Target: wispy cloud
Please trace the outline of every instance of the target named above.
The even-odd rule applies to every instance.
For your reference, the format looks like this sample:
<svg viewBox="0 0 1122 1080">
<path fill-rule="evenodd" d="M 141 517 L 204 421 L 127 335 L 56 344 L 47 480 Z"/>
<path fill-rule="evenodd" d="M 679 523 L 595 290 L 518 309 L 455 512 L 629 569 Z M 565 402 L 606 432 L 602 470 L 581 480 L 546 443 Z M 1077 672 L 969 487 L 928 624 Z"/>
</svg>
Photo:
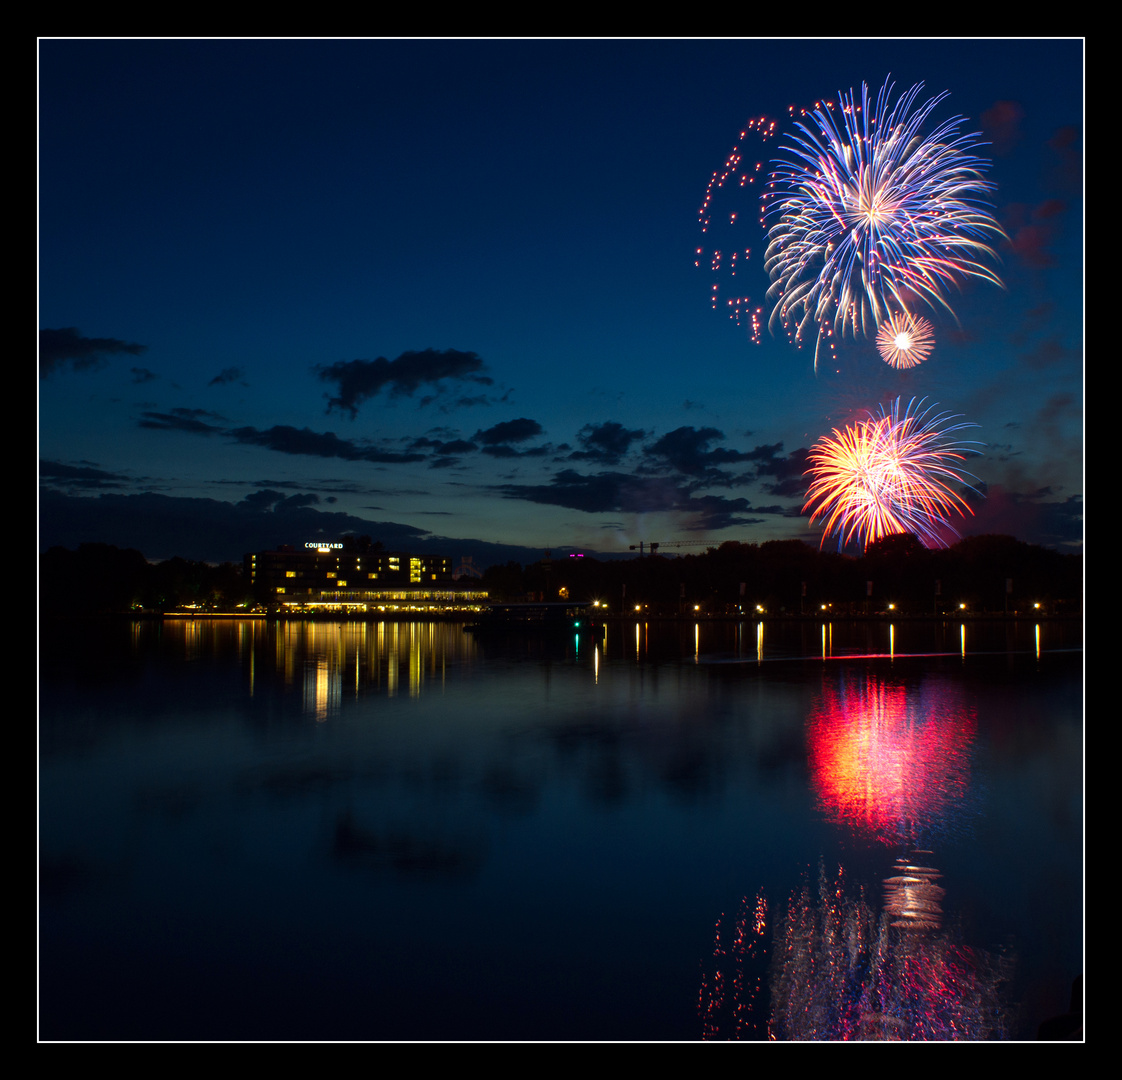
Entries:
<svg viewBox="0 0 1122 1080">
<path fill-rule="evenodd" d="M 218 419 L 222 418 L 205 410 L 184 408 L 179 407 L 166 412 L 147 411 L 142 414 L 137 426 L 153 430 L 171 430 L 203 435 L 223 433 L 224 429 L 220 426 L 204 422 L 203 417 Z"/>
<path fill-rule="evenodd" d="M 383 450 L 350 440 L 340 439 L 333 432 L 319 433 L 306 428 L 299 429 L 286 425 L 277 425 L 261 431 L 253 427 L 238 428 L 226 433 L 238 443 L 261 446 L 281 453 L 379 463 L 396 464 L 424 461 L 426 455 L 410 452 L 403 453 Z"/>
<path fill-rule="evenodd" d="M 337 394 L 328 398 L 328 412 L 337 409 L 348 412 L 354 419 L 361 403 L 385 390 L 391 396 L 412 396 L 421 386 L 439 386 L 446 382 L 470 382 L 487 386 L 493 385 L 494 380 L 486 374 L 484 361 L 474 352 L 426 349 L 418 351 L 406 351 L 392 361 L 382 357 L 372 360 L 358 359 L 314 368 L 320 379 L 337 384 Z M 435 394 L 424 397 L 422 405 L 435 400 Z"/>
<path fill-rule="evenodd" d="M 91 338 L 81 335 L 76 327 L 55 329 L 39 329 L 39 366 L 40 376 L 47 376 L 69 364 L 75 370 L 87 370 L 101 367 L 109 356 L 121 354 L 138 355 L 146 351 L 146 346 L 112 338 Z"/>
<path fill-rule="evenodd" d="M 109 489 L 123 487 L 127 482 L 127 478 L 120 474 L 113 473 L 87 465 L 70 465 L 55 461 L 41 460 L 39 464 L 39 480 L 46 485 L 63 489 Z"/>
</svg>

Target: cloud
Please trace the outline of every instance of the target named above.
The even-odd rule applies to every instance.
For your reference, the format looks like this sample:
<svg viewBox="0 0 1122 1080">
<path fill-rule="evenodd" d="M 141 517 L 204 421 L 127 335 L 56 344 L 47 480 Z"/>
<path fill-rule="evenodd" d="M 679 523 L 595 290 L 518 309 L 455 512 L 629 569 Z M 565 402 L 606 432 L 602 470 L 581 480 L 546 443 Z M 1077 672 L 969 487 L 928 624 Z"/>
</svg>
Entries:
<svg viewBox="0 0 1122 1080">
<path fill-rule="evenodd" d="M 122 487 L 126 481 L 126 477 L 88 466 L 74 466 L 52 461 L 41 460 L 39 464 L 39 479 L 45 486 L 69 489 L 77 488 L 89 490 Z"/>
<path fill-rule="evenodd" d="M 555 475 L 548 484 L 534 485 L 503 484 L 499 489 L 505 498 L 520 499 L 543 504 L 560 506 L 590 513 L 616 511 L 638 511 L 653 504 L 658 508 L 670 509 L 673 504 L 654 492 L 655 482 L 620 473 L 603 473 L 595 475 L 586 475 L 567 469 Z"/>
<path fill-rule="evenodd" d="M 776 507 L 763 509 L 752 507 L 746 498 L 728 499 L 716 496 L 694 497 L 679 510 L 688 517 L 681 527 L 688 531 L 713 531 L 736 525 L 745 526 L 760 524 L 765 520 L 758 515 L 762 513 L 787 515 L 786 509 Z"/>
<path fill-rule="evenodd" d="M 483 444 L 480 452 L 495 458 L 506 458 L 543 456 L 553 452 L 551 447 L 544 446 L 520 450 L 510 444 L 520 443 L 544 433 L 544 429 L 538 422 L 528 418 L 519 418 L 513 420 L 499 423 L 488 429 L 478 431 L 471 437 L 475 442 Z"/>
<path fill-rule="evenodd" d="M 714 428 L 697 429 L 690 426 L 683 426 L 665 435 L 645 450 L 647 457 L 686 475 L 702 479 L 709 483 L 731 484 L 731 477 L 717 469 L 719 465 L 745 460 L 750 456 L 742 452 L 722 448 L 710 449 L 710 444 L 725 437 L 722 432 Z"/>
<path fill-rule="evenodd" d="M 429 462 L 429 467 L 433 469 L 448 468 L 459 464 L 460 455 L 478 450 L 478 446 L 473 442 L 462 439 L 436 440 L 421 436 L 410 443 L 410 448 L 414 450 L 428 449 L 432 451 L 434 455 Z"/>
<path fill-rule="evenodd" d="M 766 477 L 773 478 L 772 482 L 764 484 L 765 490 L 775 497 L 804 499 L 809 486 L 809 478 L 805 475 L 808 465 L 809 450 L 805 448 L 796 449 L 786 456 L 780 456 L 782 442 L 772 447 L 757 447 L 753 455 L 760 451 L 769 450 L 774 452 L 769 456 L 757 458 L 758 462 L 756 474 L 761 480 Z"/>
<path fill-rule="evenodd" d="M 385 451 L 363 446 L 353 441 L 339 439 L 333 432 L 317 433 L 307 428 L 299 429 L 286 425 L 278 425 L 262 431 L 252 427 L 243 427 L 227 432 L 235 441 L 244 444 L 261 446 L 281 453 L 368 462 L 396 464 L 424 461 L 424 454 Z"/>
<path fill-rule="evenodd" d="M 270 489 L 263 489 L 254 492 L 244 498 L 237 506 L 279 513 L 308 506 L 317 505 L 320 501 L 317 495 L 310 493 L 304 493 L 288 496 L 281 492 Z"/>
<path fill-rule="evenodd" d="M 518 457 L 544 457 L 554 452 L 551 446 L 544 446 L 519 450 L 504 444 L 497 446 L 486 446 L 481 449 L 481 453 L 499 459 L 506 459 Z"/>
<path fill-rule="evenodd" d="M 718 529 L 733 525 L 757 524 L 760 520 L 758 513 L 787 514 L 786 507 L 753 508 L 746 498 L 730 499 L 718 496 L 695 496 L 687 486 L 666 478 L 637 476 L 629 473 L 611 472 L 589 475 L 566 469 L 555 475 L 549 483 L 538 485 L 503 484 L 498 489 L 505 498 L 525 500 L 541 504 L 554 505 L 589 513 L 627 513 L 642 514 L 663 512 L 687 515 L 682 527 L 692 531 Z"/>
<path fill-rule="evenodd" d="M 1047 144 L 1049 148 L 1055 155 L 1055 163 L 1051 170 L 1049 179 L 1057 188 L 1074 196 L 1081 194 L 1083 183 L 1082 152 L 1080 146 L 1080 130 L 1072 124 L 1058 128 Z"/>
<path fill-rule="evenodd" d="M 1048 547 L 1071 550 L 1080 548 L 1083 541 L 1083 495 L 1074 495 L 1064 500 L 1054 500 L 1051 487 L 1044 487 L 1028 492 L 1018 492 L 998 484 L 980 485 L 985 495 L 968 491 L 963 493 L 973 511 L 973 516 L 956 521 L 956 527 L 961 534 L 969 536 L 991 534 L 1015 536 L 1027 543 Z"/>
<path fill-rule="evenodd" d="M 609 465 L 615 465 L 627 454 L 632 443 L 646 436 L 646 432 L 639 430 L 627 430 L 620 422 L 608 421 L 598 425 L 588 424 L 578 433 L 577 439 L 584 449 L 571 452 L 569 456 L 570 460 L 590 460 Z"/>
<path fill-rule="evenodd" d="M 353 419 L 361 403 L 386 389 L 391 396 L 411 396 L 423 385 L 437 385 L 446 380 L 467 381 L 488 386 L 493 385 L 493 379 L 484 374 L 485 364 L 476 353 L 450 349 L 442 351 L 428 349 L 419 351 L 405 351 L 392 362 L 383 357 L 372 360 L 359 359 L 314 368 L 321 380 L 336 383 L 338 388 L 337 396 L 328 398 L 328 412 L 335 408 L 348 411 Z M 423 404 L 427 404 L 436 398 L 434 394 L 424 397 Z"/>
<path fill-rule="evenodd" d="M 1058 454 L 1066 447 L 1069 453 L 1078 445 L 1082 445 L 1082 439 L 1072 434 L 1073 428 L 1078 431 L 1082 416 L 1081 401 L 1072 393 L 1058 392 L 1049 396 L 1037 411 L 1034 427 L 1035 436 L 1052 448 L 1054 454 Z"/>
<path fill-rule="evenodd" d="M 1060 364 L 1081 364 L 1082 356 L 1080 350 L 1068 348 L 1055 336 L 1051 336 L 1035 343 L 1031 349 L 1022 354 L 1021 361 L 1032 370 L 1043 370 L 1053 368 Z"/>
<path fill-rule="evenodd" d="M 139 367 L 133 367 L 130 370 L 133 377 L 131 381 L 135 384 L 140 384 L 152 381 L 158 378 L 156 374 L 148 369 Z"/>
<path fill-rule="evenodd" d="M 224 432 L 221 427 L 203 422 L 200 417 L 222 418 L 201 409 L 174 408 L 168 412 L 161 413 L 152 411 L 142 412 L 138 427 L 155 430 L 174 430 L 193 434 L 208 435 Z"/>
<path fill-rule="evenodd" d="M 445 455 L 456 455 L 471 452 L 479 449 L 475 443 L 462 439 L 438 440 L 425 437 L 418 437 L 410 443 L 411 449 L 429 449 L 438 454 Z"/>
<path fill-rule="evenodd" d="M 240 369 L 231 367 L 224 369 L 211 379 L 207 386 L 223 385 L 229 383 L 240 382 L 244 385 L 248 385 L 244 382 L 244 372 Z"/>
<path fill-rule="evenodd" d="M 59 546 L 76 549 L 80 543 L 99 542 L 142 551 L 147 558 L 157 560 L 175 556 L 212 562 L 241 561 L 243 553 L 274 549 L 280 544 L 294 544 L 317 538 L 340 539 L 344 534 L 369 535 L 383 542 L 389 550 L 460 557 L 470 553 L 479 569 L 513 560 L 528 562 L 540 558 L 540 550 L 476 540 L 434 536 L 429 530 L 393 522 L 374 520 L 334 511 L 323 511 L 286 499 L 260 506 L 246 500 L 236 504 L 205 498 L 184 498 L 148 493 L 132 495 L 102 494 L 92 498 L 45 491 L 40 496 L 40 551 Z"/>
<path fill-rule="evenodd" d="M 527 418 L 521 418 L 499 423 L 488 429 L 477 431 L 473 439 L 488 446 L 516 442 L 521 442 L 541 434 L 544 430 L 538 422 Z"/>
<path fill-rule="evenodd" d="M 1010 204 L 1005 210 L 1005 229 L 1014 252 L 1029 266 L 1041 268 L 1055 265 L 1056 261 L 1053 251 L 1058 230 L 1063 221 L 1066 205 L 1061 199 L 1049 198 L 1032 207 L 1020 203 Z"/>
<path fill-rule="evenodd" d="M 1016 101 L 1002 100 L 997 102 L 990 108 L 982 112 L 980 119 L 984 131 L 991 140 L 993 155 L 1003 156 L 1009 153 L 1020 140 L 1020 123 L 1024 116 L 1024 108 Z"/>
<path fill-rule="evenodd" d="M 281 453 L 380 464 L 408 464 L 424 461 L 431 456 L 430 467 L 445 468 L 458 463 L 459 455 L 480 449 L 475 443 L 461 438 L 435 439 L 425 436 L 410 440 L 406 451 L 380 448 L 362 440 L 342 439 L 332 432 L 317 432 L 305 427 L 300 429 L 286 425 L 277 425 L 264 430 L 249 426 L 232 428 L 206 421 L 223 420 L 221 416 L 203 409 L 177 407 L 164 412 L 144 411 L 137 425 L 148 430 L 169 431 L 206 436 L 221 435 L 237 443 L 259 446 Z M 519 452 L 504 444 L 485 449 L 494 456 L 541 456 L 550 451 L 545 447 Z M 517 438 L 521 429 L 515 426 L 508 435 Z M 538 428 L 534 421 L 524 421 Z M 524 423 L 514 420 L 514 426 Z"/>
<path fill-rule="evenodd" d="M 40 376 L 46 376 L 68 363 L 76 370 L 96 369 L 104 364 L 108 356 L 120 354 L 138 355 L 146 351 L 146 346 L 110 338 L 84 338 L 75 327 L 56 329 L 39 329 L 39 364 Z"/>
</svg>

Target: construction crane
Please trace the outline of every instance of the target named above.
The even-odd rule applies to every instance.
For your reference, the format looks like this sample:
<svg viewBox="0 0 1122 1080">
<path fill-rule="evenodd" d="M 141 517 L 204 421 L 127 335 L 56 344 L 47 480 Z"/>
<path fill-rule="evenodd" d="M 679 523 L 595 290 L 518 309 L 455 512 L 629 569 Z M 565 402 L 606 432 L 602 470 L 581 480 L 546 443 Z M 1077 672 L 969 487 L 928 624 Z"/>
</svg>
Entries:
<svg viewBox="0 0 1122 1080">
<path fill-rule="evenodd" d="M 709 541 L 699 541 L 692 541 L 652 542 L 649 543 L 642 541 L 637 545 L 630 545 L 628 549 L 633 551 L 638 549 L 641 557 L 644 553 L 644 545 L 648 548 L 649 554 L 653 556 L 661 547 L 710 546 L 715 546 Z"/>
</svg>

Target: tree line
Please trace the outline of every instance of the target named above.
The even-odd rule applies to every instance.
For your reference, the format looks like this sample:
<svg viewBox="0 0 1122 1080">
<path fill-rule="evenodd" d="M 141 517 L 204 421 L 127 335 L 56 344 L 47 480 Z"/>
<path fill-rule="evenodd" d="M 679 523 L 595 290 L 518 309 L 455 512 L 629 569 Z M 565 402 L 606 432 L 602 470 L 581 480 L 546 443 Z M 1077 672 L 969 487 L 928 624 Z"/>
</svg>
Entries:
<svg viewBox="0 0 1122 1080">
<path fill-rule="evenodd" d="M 74 551 L 55 546 L 39 556 L 39 608 L 44 613 L 116 613 L 140 610 L 163 611 L 192 605 L 219 610 L 232 610 L 242 603 L 252 604 L 254 599 L 240 563 L 225 562 L 219 565 L 177 557 L 151 564 L 140 551 L 99 543 L 84 543 Z"/>
<path fill-rule="evenodd" d="M 927 549 L 911 534 L 890 537 L 871 545 L 859 558 L 817 549 L 799 540 L 755 543 L 726 542 L 703 553 L 676 556 L 650 555 L 624 560 L 558 557 L 524 566 L 514 563 L 488 568 L 481 581 L 495 599 L 602 600 L 613 611 L 631 610 L 637 605 L 664 613 L 699 611 L 711 614 L 751 613 L 759 607 L 769 614 L 815 614 L 826 606 L 837 613 L 885 610 L 892 603 L 898 611 L 925 614 L 958 610 L 960 604 L 975 612 L 1032 611 L 1036 603 L 1049 614 L 1077 613 L 1082 609 L 1083 561 L 1081 554 L 1062 553 L 998 535 L 969 537 L 946 549 Z"/>
<path fill-rule="evenodd" d="M 708 614 L 751 613 L 759 607 L 769 614 L 815 614 L 826 605 L 837 614 L 883 610 L 891 603 L 902 613 L 928 614 L 958 609 L 960 604 L 975 612 L 1031 611 L 1038 603 L 1046 614 L 1079 613 L 1083 603 L 1083 555 L 1064 553 L 996 535 L 969 537 L 946 549 L 927 549 L 912 535 L 900 535 L 873 544 L 859 557 L 822 551 L 796 540 L 748 544 L 730 541 L 697 554 L 666 556 L 659 554 L 622 559 L 558 556 L 524 564 L 513 562 L 486 568 L 480 583 L 495 600 L 601 601 L 612 611 L 632 610 L 637 605 L 652 614 L 700 611 Z M 254 596 L 240 563 L 211 564 L 177 557 L 152 564 L 137 550 L 89 542 L 72 551 L 56 546 L 40 556 L 39 605 L 43 613 L 161 611 L 191 606 L 227 611 L 268 598 Z M 374 547 L 365 536 L 356 541 Z"/>
</svg>

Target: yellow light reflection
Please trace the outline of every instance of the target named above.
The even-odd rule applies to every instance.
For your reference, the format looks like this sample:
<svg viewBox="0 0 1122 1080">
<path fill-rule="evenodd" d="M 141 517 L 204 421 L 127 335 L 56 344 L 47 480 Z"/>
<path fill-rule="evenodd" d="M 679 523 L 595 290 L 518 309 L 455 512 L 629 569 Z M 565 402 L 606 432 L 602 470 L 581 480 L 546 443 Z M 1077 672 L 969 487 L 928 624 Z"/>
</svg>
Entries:
<svg viewBox="0 0 1122 1080">
<path fill-rule="evenodd" d="M 423 675 L 422 656 L 416 637 L 416 623 L 409 623 L 408 659 L 409 681 L 409 697 L 419 697 Z"/>
</svg>

